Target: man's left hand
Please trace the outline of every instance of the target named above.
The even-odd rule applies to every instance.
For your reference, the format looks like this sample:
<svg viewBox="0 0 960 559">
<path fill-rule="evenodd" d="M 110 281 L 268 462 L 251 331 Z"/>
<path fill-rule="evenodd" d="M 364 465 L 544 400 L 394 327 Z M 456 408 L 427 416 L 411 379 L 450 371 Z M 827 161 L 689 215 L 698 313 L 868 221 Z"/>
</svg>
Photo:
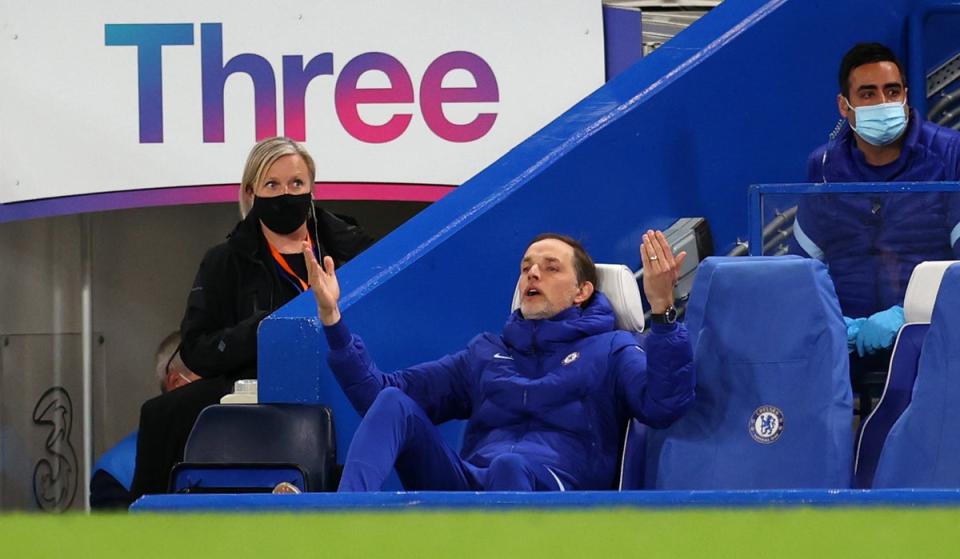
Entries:
<svg viewBox="0 0 960 559">
<path fill-rule="evenodd" d="M 681 266 L 687 254 L 684 250 L 675 256 L 662 231 L 649 230 L 643 235 L 640 250 L 644 273 L 643 278 L 644 291 L 653 314 L 663 314 L 674 302 L 673 290 L 678 281 Z"/>
</svg>

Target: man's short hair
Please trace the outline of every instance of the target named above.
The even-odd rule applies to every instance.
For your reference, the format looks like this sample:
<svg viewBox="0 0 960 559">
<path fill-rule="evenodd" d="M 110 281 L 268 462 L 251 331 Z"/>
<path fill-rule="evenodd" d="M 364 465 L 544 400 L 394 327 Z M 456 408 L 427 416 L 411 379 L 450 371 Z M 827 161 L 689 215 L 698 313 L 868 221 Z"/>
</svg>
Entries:
<svg viewBox="0 0 960 559">
<path fill-rule="evenodd" d="M 844 56 L 841 62 L 839 73 L 839 83 L 841 94 L 849 100 L 849 77 L 853 70 L 862 65 L 880 62 L 893 62 L 899 70 L 901 82 L 906 86 L 905 74 L 902 65 L 892 50 L 884 45 L 875 43 L 860 43 L 851 48 Z"/>
<path fill-rule="evenodd" d="M 595 264 L 580 242 L 569 236 L 557 233 L 541 233 L 528 243 L 527 248 L 540 241 L 548 239 L 554 239 L 565 243 L 572 247 L 574 252 L 574 264 L 577 281 L 579 285 L 586 281 L 590 281 L 596 290 L 597 286 L 597 273 Z"/>
</svg>

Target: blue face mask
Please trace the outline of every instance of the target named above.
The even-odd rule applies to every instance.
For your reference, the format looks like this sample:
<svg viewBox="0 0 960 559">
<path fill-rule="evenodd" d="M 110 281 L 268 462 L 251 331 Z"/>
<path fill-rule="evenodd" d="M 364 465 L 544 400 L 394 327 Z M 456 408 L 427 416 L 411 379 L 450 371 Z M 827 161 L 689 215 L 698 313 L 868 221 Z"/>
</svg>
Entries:
<svg viewBox="0 0 960 559">
<path fill-rule="evenodd" d="M 845 98 L 848 107 L 855 112 L 856 127 L 850 126 L 864 141 L 876 146 L 885 146 L 897 140 L 905 131 L 907 123 L 906 113 L 904 109 L 905 102 L 892 102 L 853 108 Z"/>
</svg>

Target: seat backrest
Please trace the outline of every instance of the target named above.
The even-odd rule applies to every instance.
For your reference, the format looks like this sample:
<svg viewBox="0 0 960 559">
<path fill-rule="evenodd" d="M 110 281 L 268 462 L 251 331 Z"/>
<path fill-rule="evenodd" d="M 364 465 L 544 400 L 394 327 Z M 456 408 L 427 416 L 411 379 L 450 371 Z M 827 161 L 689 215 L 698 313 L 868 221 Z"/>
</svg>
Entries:
<svg viewBox="0 0 960 559">
<path fill-rule="evenodd" d="M 959 261 L 926 261 L 917 265 L 911 275 L 904 297 L 904 317 L 905 323 L 930 323 L 942 280 L 947 269 Z"/>
<path fill-rule="evenodd" d="M 960 439 L 957 435 L 960 424 L 960 319 L 956 310 L 960 307 L 960 264 L 951 264 L 944 274 L 933 310 L 929 329 L 922 345 L 918 368 L 910 403 L 890 429 L 882 448 L 873 481 L 874 488 L 960 488 Z"/>
<path fill-rule="evenodd" d="M 184 461 L 193 463 L 242 464 L 295 464 L 306 473 L 308 490 L 313 491 L 333 490 L 333 476 L 336 460 L 336 442 L 332 414 L 327 406 L 286 404 L 233 404 L 209 406 L 201 412 L 189 436 L 184 453 Z"/>
<path fill-rule="evenodd" d="M 624 446 L 622 454 L 618 489 L 622 491 L 644 489 L 645 475 L 645 467 L 647 436 L 650 428 L 633 417 L 629 420 L 624 440 Z"/>
<path fill-rule="evenodd" d="M 858 438 L 855 462 L 855 488 L 872 488 L 874 475 L 883 445 L 891 428 L 910 403 L 918 368 L 922 345 L 928 330 L 935 300 L 945 271 L 954 261 L 932 261 L 919 264 L 913 271 L 905 294 L 904 305 L 905 325 L 901 328 L 893 348 L 887 378 L 881 399 L 870 415 L 861 426 Z"/>
<path fill-rule="evenodd" d="M 639 288 L 635 277 L 627 266 L 620 264 L 601 264 L 596 264 L 598 279 L 598 285 L 594 288 L 606 296 L 612 307 L 616 317 L 616 325 L 618 329 L 634 332 L 641 332 L 644 327 L 644 313 Z M 515 311 L 520 305 L 519 279 L 512 300 L 511 310 Z"/>
<path fill-rule="evenodd" d="M 695 348 L 702 325 L 704 313 L 704 306 L 707 301 L 707 297 L 695 297 L 691 296 L 687 304 L 684 318 L 687 326 L 689 339 L 693 348 Z M 694 287 L 704 293 L 708 292 L 713 275 L 717 267 L 726 261 L 722 258 L 706 258 L 700 263 L 694 283 Z M 740 262 L 763 261 L 769 257 L 761 256 L 743 256 L 738 258 Z M 803 257 L 791 255 L 780 258 L 799 259 Z"/>
<path fill-rule="evenodd" d="M 665 489 L 849 488 L 852 474 L 852 403 L 846 342 L 846 332 L 832 282 L 823 263 L 812 259 L 777 257 L 736 258 L 720 257 L 705 260 L 709 274 L 698 273 L 691 294 L 691 306 L 700 310 L 694 326 L 698 329 L 694 360 L 698 382 L 696 402 L 672 427 L 648 432 L 646 487 Z"/>
</svg>

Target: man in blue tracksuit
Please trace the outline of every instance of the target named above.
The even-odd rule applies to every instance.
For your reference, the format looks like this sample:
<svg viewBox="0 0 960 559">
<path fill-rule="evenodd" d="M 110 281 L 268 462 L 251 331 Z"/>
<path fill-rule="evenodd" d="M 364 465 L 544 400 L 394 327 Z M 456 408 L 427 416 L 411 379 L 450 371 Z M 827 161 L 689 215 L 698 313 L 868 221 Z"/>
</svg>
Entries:
<svg viewBox="0 0 960 559">
<path fill-rule="evenodd" d="M 644 267 L 644 286 L 655 317 L 645 353 L 630 333 L 614 330 L 614 314 L 605 296 L 594 291 L 596 271 L 591 259 L 575 239 L 555 234 L 542 235 L 529 244 L 520 266 L 521 305 L 510 317 L 501 335 L 481 333 L 462 351 L 390 374 L 379 372 L 358 336 L 350 334 L 338 311 L 339 289 L 331 260 L 325 259 L 323 269 L 306 250 L 311 284 L 330 349 L 328 361 L 342 388 L 363 418 L 348 452 L 339 491 L 378 491 L 394 466 L 407 490 L 538 490 L 609 489 L 614 487 L 621 436 L 628 418 L 635 417 L 656 428 L 671 424 L 691 403 L 695 394 L 691 352 L 685 329 L 675 322 L 672 291 L 684 253 L 674 256 L 661 232 L 647 232 L 641 250 Z M 443 442 L 435 425 L 451 419 L 468 420 L 462 449 L 459 455 Z"/>
<path fill-rule="evenodd" d="M 801 197 L 794 230 L 798 245 L 809 255 L 827 262 L 848 327 L 849 344 L 861 357 L 890 348 L 903 321 L 903 298 L 913 268 L 922 261 L 960 258 L 960 195 L 946 192 L 911 192 L 879 194 L 825 194 Z M 960 181 L 960 133 L 926 121 L 906 104 L 907 90 L 901 66 L 893 52 L 882 44 L 858 44 L 845 55 L 840 66 L 838 108 L 845 122 L 834 139 L 814 151 L 808 159 L 808 180 L 812 182 L 869 182 Z M 886 359 L 878 359 L 876 365 L 886 371 Z"/>
</svg>

